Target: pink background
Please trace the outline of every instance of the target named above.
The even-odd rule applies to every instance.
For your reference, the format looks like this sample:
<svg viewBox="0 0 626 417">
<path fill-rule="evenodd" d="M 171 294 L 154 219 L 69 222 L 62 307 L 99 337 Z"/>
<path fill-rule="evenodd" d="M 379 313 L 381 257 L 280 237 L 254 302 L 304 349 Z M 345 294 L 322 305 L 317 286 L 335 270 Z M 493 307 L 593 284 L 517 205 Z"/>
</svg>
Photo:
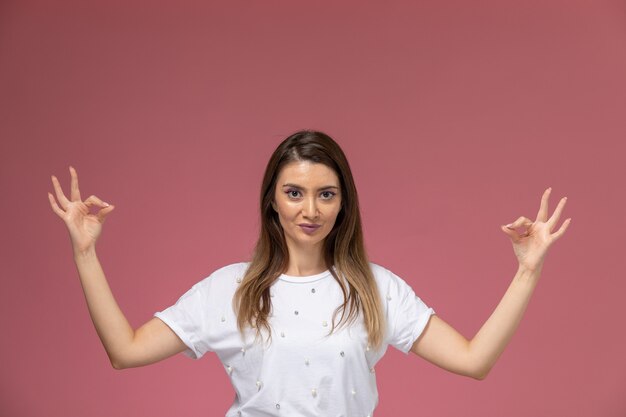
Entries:
<svg viewBox="0 0 626 417">
<path fill-rule="evenodd" d="M 98 243 L 98 254 L 117 301 L 134 328 L 139 326 L 216 268 L 249 257 L 258 230 L 257 200 L 263 168 L 276 145 L 288 134 L 305 127 L 329 132 L 344 148 L 357 180 L 370 258 L 406 279 L 427 303 L 468 338 L 476 333 L 503 295 L 517 267 L 509 239 L 498 227 L 523 215 L 534 219 L 543 189 L 553 186 L 550 214 L 561 196 L 569 197 L 561 222 L 572 216 L 571 228 L 550 250 L 539 285 L 514 338 L 486 380 L 478 381 L 445 372 L 412 354 L 405 356 L 391 347 L 377 367 L 380 401 L 376 416 L 626 416 L 624 237 L 626 100 L 626 7 L 624 1 L 459 1 L 327 2 L 323 1 L 189 2 L 4 1 L 0 5 L 0 204 L 3 236 L 0 251 L 1 278 L 0 411 L 1 416 L 221 416 L 231 403 L 235 394 L 217 357 L 211 354 L 197 362 L 180 355 L 151 366 L 120 371 L 112 369 L 88 314 L 64 224 L 50 209 L 46 193 L 52 190 L 50 174 L 58 176 L 67 192 L 70 163 L 78 170 L 83 199 L 93 193 L 116 206 Z"/>
</svg>

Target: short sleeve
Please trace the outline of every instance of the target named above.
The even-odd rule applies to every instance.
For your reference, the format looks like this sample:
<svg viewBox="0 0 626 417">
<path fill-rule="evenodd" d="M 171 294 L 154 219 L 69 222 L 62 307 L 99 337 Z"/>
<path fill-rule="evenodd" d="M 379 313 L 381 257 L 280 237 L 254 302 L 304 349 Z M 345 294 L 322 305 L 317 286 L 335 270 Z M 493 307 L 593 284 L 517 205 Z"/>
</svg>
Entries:
<svg viewBox="0 0 626 417">
<path fill-rule="evenodd" d="M 154 313 L 154 317 L 161 319 L 164 323 L 168 325 L 187 346 L 187 349 L 183 353 L 187 356 L 193 359 L 198 359 L 204 355 L 210 348 L 207 341 L 209 332 L 209 322 L 207 318 L 208 312 L 208 290 L 210 278 L 206 279 L 197 283 L 193 286 L 177 300 L 175 304 L 162 311 Z"/>
<path fill-rule="evenodd" d="M 386 298 L 388 305 L 388 312 L 390 323 L 388 343 L 405 354 L 408 354 L 413 344 L 420 336 L 427 324 L 431 316 L 435 313 L 434 309 L 426 305 L 415 293 L 411 286 L 405 282 L 402 278 L 387 270 L 391 278 L 387 290 Z"/>
</svg>

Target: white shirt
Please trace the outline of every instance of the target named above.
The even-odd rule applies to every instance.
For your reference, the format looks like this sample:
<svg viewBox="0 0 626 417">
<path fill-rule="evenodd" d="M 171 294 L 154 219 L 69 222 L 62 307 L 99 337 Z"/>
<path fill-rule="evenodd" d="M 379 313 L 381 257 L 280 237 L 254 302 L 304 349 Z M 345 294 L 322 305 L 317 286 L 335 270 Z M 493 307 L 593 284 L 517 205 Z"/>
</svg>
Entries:
<svg viewBox="0 0 626 417">
<path fill-rule="evenodd" d="M 329 271 L 309 276 L 290 276 L 282 274 L 271 287 L 272 312 L 268 318 L 272 331 L 272 342 L 264 344 L 259 340 L 254 344 L 254 329 L 247 328 L 245 341 L 240 337 L 232 304 L 233 296 L 250 262 L 239 262 L 222 267 L 194 285 L 173 305 L 153 315 L 166 323 L 188 347 L 183 353 L 196 360 L 208 352 L 216 352 L 230 378 L 236 393 L 235 401 L 226 413 L 226 417 L 251 416 L 300 416 L 371 417 L 379 401 L 374 368 L 390 345 L 406 354 L 422 332 L 434 310 L 424 303 L 404 280 L 380 265 L 370 263 L 380 293 L 388 329 L 381 350 L 375 351 L 369 347 L 362 315 L 348 328 L 344 325 L 330 336 L 324 337 L 331 329 L 334 310 L 343 303 L 343 295 L 339 285 Z M 339 312 L 335 322 L 337 324 L 342 316 Z"/>
</svg>

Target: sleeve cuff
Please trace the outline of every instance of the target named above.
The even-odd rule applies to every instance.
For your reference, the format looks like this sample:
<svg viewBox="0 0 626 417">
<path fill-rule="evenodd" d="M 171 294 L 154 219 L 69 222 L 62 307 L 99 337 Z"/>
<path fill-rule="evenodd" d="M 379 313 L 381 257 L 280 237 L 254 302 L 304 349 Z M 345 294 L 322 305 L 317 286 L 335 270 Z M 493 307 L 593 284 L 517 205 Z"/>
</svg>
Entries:
<svg viewBox="0 0 626 417">
<path fill-rule="evenodd" d="M 422 333 L 428 322 L 430 318 L 435 312 L 433 308 L 429 308 L 421 314 L 414 328 L 410 338 L 404 346 L 399 350 L 407 356 L 413 345 Z"/>
<path fill-rule="evenodd" d="M 152 315 L 158 318 L 161 320 L 174 331 L 174 332 L 181 340 L 187 347 L 186 351 L 181 352 L 185 355 L 193 359 L 199 359 L 203 355 L 196 349 L 192 340 L 183 330 L 183 329 L 161 312 L 157 312 Z"/>
</svg>

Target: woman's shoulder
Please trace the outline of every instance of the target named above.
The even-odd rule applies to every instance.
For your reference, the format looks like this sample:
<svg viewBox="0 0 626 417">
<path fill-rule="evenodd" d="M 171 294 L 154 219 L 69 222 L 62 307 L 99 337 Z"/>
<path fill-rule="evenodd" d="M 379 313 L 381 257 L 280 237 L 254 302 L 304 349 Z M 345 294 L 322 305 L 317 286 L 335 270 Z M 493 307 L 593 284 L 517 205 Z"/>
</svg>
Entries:
<svg viewBox="0 0 626 417">
<path fill-rule="evenodd" d="M 380 264 L 379 263 L 369 262 L 370 268 L 374 276 L 377 280 L 387 279 L 391 278 L 391 276 L 395 275 L 391 270 Z"/>
<path fill-rule="evenodd" d="M 250 263 L 249 261 L 242 261 L 240 262 L 231 263 L 214 270 L 211 274 L 212 277 L 230 277 L 236 275 L 241 275 L 245 273 Z"/>
<path fill-rule="evenodd" d="M 232 288 L 241 282 L 250 263 L 247 261 L 242 261 L 228 264 L 213 270 L 210 274 L 196 284 L 195 285 L 205 288 L 211 287 L 212 288 Z"/>
<path fill-rule="evenodd" d="M 409 285 L 403 278 L 398 275 L 388 268 L 380 264 L 372 262 L 369 262 L 372 272 L 379 287 L 383 290 L 395 292 L 406 290 Z"/>
</svg>

